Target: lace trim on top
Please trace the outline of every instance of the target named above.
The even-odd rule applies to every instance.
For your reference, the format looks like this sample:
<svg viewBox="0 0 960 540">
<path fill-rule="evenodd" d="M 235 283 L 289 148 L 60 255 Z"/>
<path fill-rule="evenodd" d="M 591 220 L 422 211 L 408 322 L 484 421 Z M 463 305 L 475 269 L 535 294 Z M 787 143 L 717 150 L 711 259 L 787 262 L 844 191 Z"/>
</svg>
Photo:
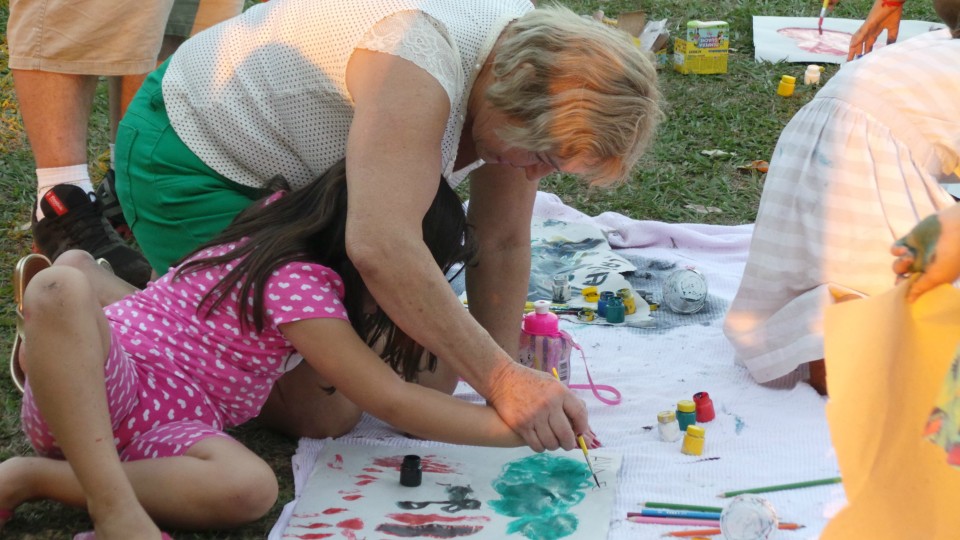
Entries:
<svg viewBox="0 0 960 540">
<path fill-rule="evenodd" d="M 460 98 L 459 92 L 463 89 L 463 75 L 460 70 L 458 57 L 441 25 L 432 18 L 420 11 L 404 11 L 382 19 L 368 31 L 360 41 L 357 48 L 391 54 L 412 62 L 432 75 L 441 85 L 448 95 L 452 109 Z"/>
</svg>

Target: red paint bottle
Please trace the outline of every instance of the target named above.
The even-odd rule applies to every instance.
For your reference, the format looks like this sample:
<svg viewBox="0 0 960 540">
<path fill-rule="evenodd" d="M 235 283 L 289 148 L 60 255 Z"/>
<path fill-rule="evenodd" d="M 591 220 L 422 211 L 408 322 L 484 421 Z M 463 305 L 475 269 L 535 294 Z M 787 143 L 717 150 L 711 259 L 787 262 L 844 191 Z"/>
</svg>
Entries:
<svg viewBox="0 0 960 540">
<path fill-rule="evenodd" d="M 715 413 L 713 403 L 707 392 L 699 392 L 693 395 L 694 402 L 696 405 L 696 419 L 698 423 L 702 423 L 712 421 L 715 417 Z"/>
</svg>

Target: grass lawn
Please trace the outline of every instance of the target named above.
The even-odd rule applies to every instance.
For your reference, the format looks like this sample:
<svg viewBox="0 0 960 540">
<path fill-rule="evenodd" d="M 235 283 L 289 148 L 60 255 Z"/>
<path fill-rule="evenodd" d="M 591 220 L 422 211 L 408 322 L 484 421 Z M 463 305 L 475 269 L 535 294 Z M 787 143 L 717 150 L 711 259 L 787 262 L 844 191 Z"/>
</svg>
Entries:
<svg viewBox="0 0 960 540">
<path fill-rule="evenodd" d="M 668 67 L 661 72 L 660 85 L 665 97 L 663 106 L 666 116 L 654 144 L 638 166 L 631 181 L 613 189 L 588 189 L 572 178 L 556 176 L 542 181 L 541 189 L 558 194 L 564 202 L 591 215 L 611 210 L 638 219 L 726 224 L 753 222 L 764 180 L 762 174 L 737 168 L 754 160 L 769 160 L 780 131 L 796 110 L 810 99 L 814 89 L 798 85 L 793 98 L 781 98 L 775 93 L 781 74 L 795 75 L 801 81 L 805 65 L 758 63 L 753 60 L 751 21 L 752 15 L 817 16 L 821 3 L 811 0 L 693 0 L 686 2 L 651 0 L 643 2 L 562 0 L 564 4 L 583 14 L 602 8 L 611 17 L 641 5 L 651 19 L 667 18 L 674 32 L 689 19 L 729 21 L 731 53 L 727 75 L 680 75 Z M 35 192 L 34 164 L 17 109 L 4 32 L 0 33 L 0 194 L 0 220 L 3 230 L 0 240 L 0 306 L 0 341 L 5 349 L 0 377 L 0 461 L 31 452 L 19 430 L 19 395 L 6 373 L 7 351 L 13 339 L 15 322 L 10 273 L 17 259 L 31 250 L 29 224 Z M 234 434 L 271 464 L 281 481 L 280 500 L 269 515 L 255 523 L 232 531 L 176 534 L 178 539 L 264 538 L 278 516 L 282 505 L 294 496 L 290 460 L 297 443 L 248 424 Z M 45 502 L 24 504 L 0 535 L 4 538 L 50 539 L 71 538 L 73 533 L 92 528 L 85 512 Z M 108 159 L 105 84 L 101 84 L 91 122 L 90 162 L 92 179 L 100 180 Z M 872 0 L 844 0 L 835 11 L 836 18 L 864 18 Z M 938 20 L 929 1 L 906 2 L 904 19 Z M 10 0 L 0 0 L 0 27 L 6 28 Z M 731 155 L 715 159 L 701 155 L 701 150 L 720 149 Z M 718 208 L 719 212 L 699 213 L 690 205 Z M 828 80 L 837 66 L 828 66 L 822 78 Z"/>
</svg>

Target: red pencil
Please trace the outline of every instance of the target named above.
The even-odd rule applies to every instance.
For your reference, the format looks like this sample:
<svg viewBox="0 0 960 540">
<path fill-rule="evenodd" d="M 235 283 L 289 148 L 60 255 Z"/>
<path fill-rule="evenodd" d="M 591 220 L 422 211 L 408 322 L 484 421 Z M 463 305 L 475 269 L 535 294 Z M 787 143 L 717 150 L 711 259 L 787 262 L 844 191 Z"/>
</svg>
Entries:
<svg viewBox="0 0 960 540">
<path fill-rule="evenodd" d="M 684 537 L 707 536 L 712 536 L 719 535 L 723 532 L 718 528 L 687 530 L 665 533 L 661 536 L 668 537 Z M 804 527 L 803 525 L 792 523 L 780 523 L 777 529 L 784 530 L 796 530 Z"/>
</svg>

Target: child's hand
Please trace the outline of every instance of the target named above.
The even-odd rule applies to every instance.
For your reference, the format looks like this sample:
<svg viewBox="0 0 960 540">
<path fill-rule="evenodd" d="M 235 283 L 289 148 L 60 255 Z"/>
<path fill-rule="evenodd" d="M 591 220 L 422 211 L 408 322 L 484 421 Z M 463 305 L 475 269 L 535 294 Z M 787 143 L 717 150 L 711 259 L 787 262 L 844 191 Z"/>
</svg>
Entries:
<svg viewBox="0 0 960 540">
<path fill-rule="evenodd" d="M 895 242 L 891 249 L 892 254 L 897 257 L 893 264 L 893 270 L 898 276 L 898 282 L 917 273 L 906 298 L 912 302 L 929 290 L 944 283 L 952 283 L 960 277 L 960 205 L 956 205 L 923 220 L 905 236 Z"/>
</svg>

